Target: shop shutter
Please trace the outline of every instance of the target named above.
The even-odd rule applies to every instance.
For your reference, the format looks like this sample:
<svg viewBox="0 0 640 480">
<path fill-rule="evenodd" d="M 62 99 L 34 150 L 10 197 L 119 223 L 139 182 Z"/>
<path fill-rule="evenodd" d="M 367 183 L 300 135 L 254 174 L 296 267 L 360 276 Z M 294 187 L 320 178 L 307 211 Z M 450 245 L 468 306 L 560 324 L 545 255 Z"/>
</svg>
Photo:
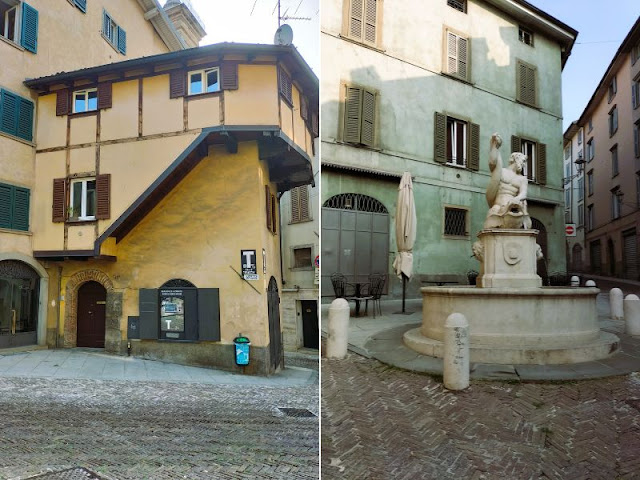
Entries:
<svg viewBox="0 0 640 480">
<path fill-rule="evenodd" d="M 175 98 L 184 97 L 186 94 L 186 76 L 185 71 L 179 70 L 177 71 L 172 71 L 170 74 L 170 98 Z"/>
<path fill-rule="evenodd" d="M 220 318 L 219 295 L 219 289 L 215 288 L 200 288 L 198 291 L 198 336 L 200 341 L 220 341 Z"/>
<path fill-rule="evenodd" d="M 468 160 L 468 167 L 470 170 L 479 171 L 480 144 L 480 126 L 474 123 L 470 123 L 470 138 Z"/>
<path fill-rule="evenodd" d="M 22 18 L 21 41 L 21 45 L 27 50 L 33 53 L 37 52 L 38 22 L 38 11 L 23 1 L 22 6 Z"/>
<path fill-rule="evenodd" d="M 66 179 L 64 178 L 53 179 L 53 189 L 52 212 L 52 222 L 64 222 L 66 219 L 66 198 L 65 193 Z"/>
<path fill-rule="evenodd" d="M 16 134 L 19 137 L 29 141 L 33 141 L 33 120 L 34 104 L 30 101 L 19 97 L 18 102 L 18 118 Z"/>
<path fill-rule="evenodd" d="M 356 143 L 360 143 L 361 133 L 361 127 L 362 123 L 361 119 L 362 111 L 362 88 L 349 86 L 346 86 L 345 105 L 344 133 L 343 134 L 345 142 Z"/>
<path fill-rule="evenodd" d="M 538 143 L 537 146 L 536 171 L 536 182 L 542 185 L 546 184 L 547 171 L 546 164 L 547 159 L 546 150 L 546 144 Z"/>
<path fill-rule="evenodd" d="M 446 115 L 435 111 L 434 118 L 434 160 L 439 163 L 446 163 L 447 124 Z"/>
<path fill-rule="evenodd" d="M 14 187 L 14 203 L 12 228 L 18 230 L 25 231 L 29 231 L 29 209 L 30 193 L 29 189 L 18 187 Z"/>
<path fill-rule="evenodd" d="M 625 272 L 625 277 L 632 280 L 636 280 L 640 279 L 639 273 L 640 274 L 637 250 L 637 236 L 635 230 L 633 230 L 629 233 L 623 233 L 623 242 L 624 254 L 623 256 Z"/>
<path fill-rule="evenodd" d="M 0 91 L 1 107 L 0 130 L 11 135 L 17 136 L 17 126 L 19 102 L 19 97 L 5 90 Z"/>
<path fill-rule="evenodd" d="M 102 83 L 98 84 L 97 90 L 98 100 L 98 109 L 104 109 L 112 107 L 112 85 L 111 81 L 106 83 Z"/>
<path fill-rule="evenodd" d="M 159 322 L 158 289 L 139 289 L 139 309 L 140 339 L 157 339 L 159 331 Z"/>
<path fill-rule="evenodd" d="M 68 89 L 64 89 L 57 92 L 56 109 L 56 116 L 63 116 L 69 114 L 70 98 L 70 93 Z"/>
<path fill-rule="evenodd" d="M 74 0 L 74 4 L 83 12 L 86 13 L 86 0 Z"/>
<path fill-rule="evenodd" d="M 221 88 L 224 90 L 231 90 L 238 89 L 238 64 L 234 63 L 223 63 L 221 67 Z"/>
<path fill-rule="evenodd" d="M 96 210 L 96 219 L 106 219 L 110 218 L 110 174 L 104 174 L 96 176 L 96 195 L 97 199 Z"/>
<path fill-rule="evenodd" d="M 0 184 L 0 228 L 11 228 L 12 222 L 13 222 L 12 217 L 13 208 L 12 207 L 13 191 L 13 187 L 9 185 L 4 184 Z"/>
<path fill-rule="evenodd" d="M 372 147 L 374 146 L 375 136 L 375 121 L 376 113 L 375 109 L 376 97 L 375 93 L 370 92 L 366 90 L 363 90 L 362 99 L 362 116 L 361 137 L 360 142 L 365 145 Z"/>
<path fill-rule="evenodd" d="M 117 28 L 117 45 L 118 51 L 124 55 L 126 55 L 126 31 L 119 26 Z"/>
<path fill-rule="evenodd" d="M 267 229 L 271 231 L 272 230 L 272 226 L 271 203 L 271 197 L 270 190 L 268 185 L 265 185 L 265 195 L 266 215 Z"/>
</svg>

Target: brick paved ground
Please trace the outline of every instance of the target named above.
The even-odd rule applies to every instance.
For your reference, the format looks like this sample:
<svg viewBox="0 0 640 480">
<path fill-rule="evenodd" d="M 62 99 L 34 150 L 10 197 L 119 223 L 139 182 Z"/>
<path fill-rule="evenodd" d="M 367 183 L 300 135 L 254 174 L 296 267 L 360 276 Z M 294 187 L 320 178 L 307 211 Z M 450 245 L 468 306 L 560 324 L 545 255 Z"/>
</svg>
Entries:
<svg viewBox="0 0 640 480">
<path fill-rule="evenodd" d="M 322 360 L 322 479 L 473 479 L 581 479 L 640 479 L 640 374 L 598 380 L 555 383 L 521 383 L 475 382 L 465 392 L 451 392 L 444 389 L 440 380 L 427 376 L 399 370 L 351 353 L 346 360 Z"/>
<path fill-rule="evenodd" d="M 285 416 L 276 407 L 289 407 L 307 409 L 318 415 L 318 384 L 296 387 L 221 386 L 192 383 L 128 382 L 123 381 L 16 378 L 0 378 L 0 479 L 22 478 L 44 472 L 48 469 L 59 470 L 76 466 L 87 468 L 105 478 L 117 480 L 210 479 L 318 479 L 319 447 L 318 418 L 296 418 Z"/>
</svg>

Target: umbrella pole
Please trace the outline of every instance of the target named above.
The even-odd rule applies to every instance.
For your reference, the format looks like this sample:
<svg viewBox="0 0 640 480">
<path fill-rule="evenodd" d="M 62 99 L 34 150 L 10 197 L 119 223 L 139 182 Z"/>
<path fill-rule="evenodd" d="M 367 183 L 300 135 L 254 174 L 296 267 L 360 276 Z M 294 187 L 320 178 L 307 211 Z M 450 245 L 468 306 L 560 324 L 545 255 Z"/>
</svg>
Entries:
<svg viewBox="0 0 640 480">
<path fill-rule="evenodd" d="M 403 286 L 402 305 L 402 313 L 406 313 L 405 310 L 405 302 L 406 288 L 406 284 L 407 278 L 405 274 L 403 272 L 402 274 L 403 282 Z"/>
</svg>

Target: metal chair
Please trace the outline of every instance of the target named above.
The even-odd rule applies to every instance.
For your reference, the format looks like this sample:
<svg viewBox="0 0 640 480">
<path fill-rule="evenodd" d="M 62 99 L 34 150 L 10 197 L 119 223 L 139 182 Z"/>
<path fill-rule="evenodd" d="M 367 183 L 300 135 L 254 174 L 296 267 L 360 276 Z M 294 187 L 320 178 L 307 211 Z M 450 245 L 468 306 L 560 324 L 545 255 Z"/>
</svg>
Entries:
<svg viewBox="0 0 640 480">
<path fill-rule="evenodd" d="M 380 302 L 381 296 L 383 292 L 386 281 L 386 274 L 371 274 L 369 277 L 370 282 L 369 293 L 373 302 L 373 307 L 374 319 L 376 314 L 376 304 L 377 304 L 380 315 L 382 315 Z M 366 306 L 365 309 L 366 312 Z"/>
<path fill-rule="evenodd" d="M 345 298 L 354 294 L 355 292 L 347 291 L 351 285 L 346 281 L 346 277 L 340 273 L 335 273 L 331 275 L 331 281 L 335 294 L 335 298 Z"/>
</svg>

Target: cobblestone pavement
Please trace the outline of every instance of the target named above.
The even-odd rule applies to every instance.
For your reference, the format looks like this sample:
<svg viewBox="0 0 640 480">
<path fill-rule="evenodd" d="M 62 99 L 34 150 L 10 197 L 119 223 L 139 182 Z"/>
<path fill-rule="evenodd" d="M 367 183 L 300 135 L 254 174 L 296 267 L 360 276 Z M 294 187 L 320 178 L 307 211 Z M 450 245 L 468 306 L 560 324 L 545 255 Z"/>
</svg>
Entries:
<svg viewBox="0 0 640 480">
<path fill-rule="evenodd" d="M 515 479 L 640 479 L 640 375 L 635 374 L 596 380 L 550 383 L 472 382 L 470 388 L 462 392 L 451 392 L 443 388 L 441 379 L 396 369 L 370 359 L 351 354 L 344 360 L 322 360 L 322 462 L 322 480 L 339 479 Z"/>
<path fill-rule="evenodd" d="M 50 471 L 59 471 L 75 467 L 88 469 L 103 478 L 112 480 L 217 479 L 318 479 L 319 447 L 318 417 L 305 418 L 286 416 L 278 407 L 306 409 L 318 415 L 318 385 L 279 387 L 185 383 L 115 381 L 105 380 L 2 377 L 0 381 L 0 479 L 19 479 Z"/>
</svg>

